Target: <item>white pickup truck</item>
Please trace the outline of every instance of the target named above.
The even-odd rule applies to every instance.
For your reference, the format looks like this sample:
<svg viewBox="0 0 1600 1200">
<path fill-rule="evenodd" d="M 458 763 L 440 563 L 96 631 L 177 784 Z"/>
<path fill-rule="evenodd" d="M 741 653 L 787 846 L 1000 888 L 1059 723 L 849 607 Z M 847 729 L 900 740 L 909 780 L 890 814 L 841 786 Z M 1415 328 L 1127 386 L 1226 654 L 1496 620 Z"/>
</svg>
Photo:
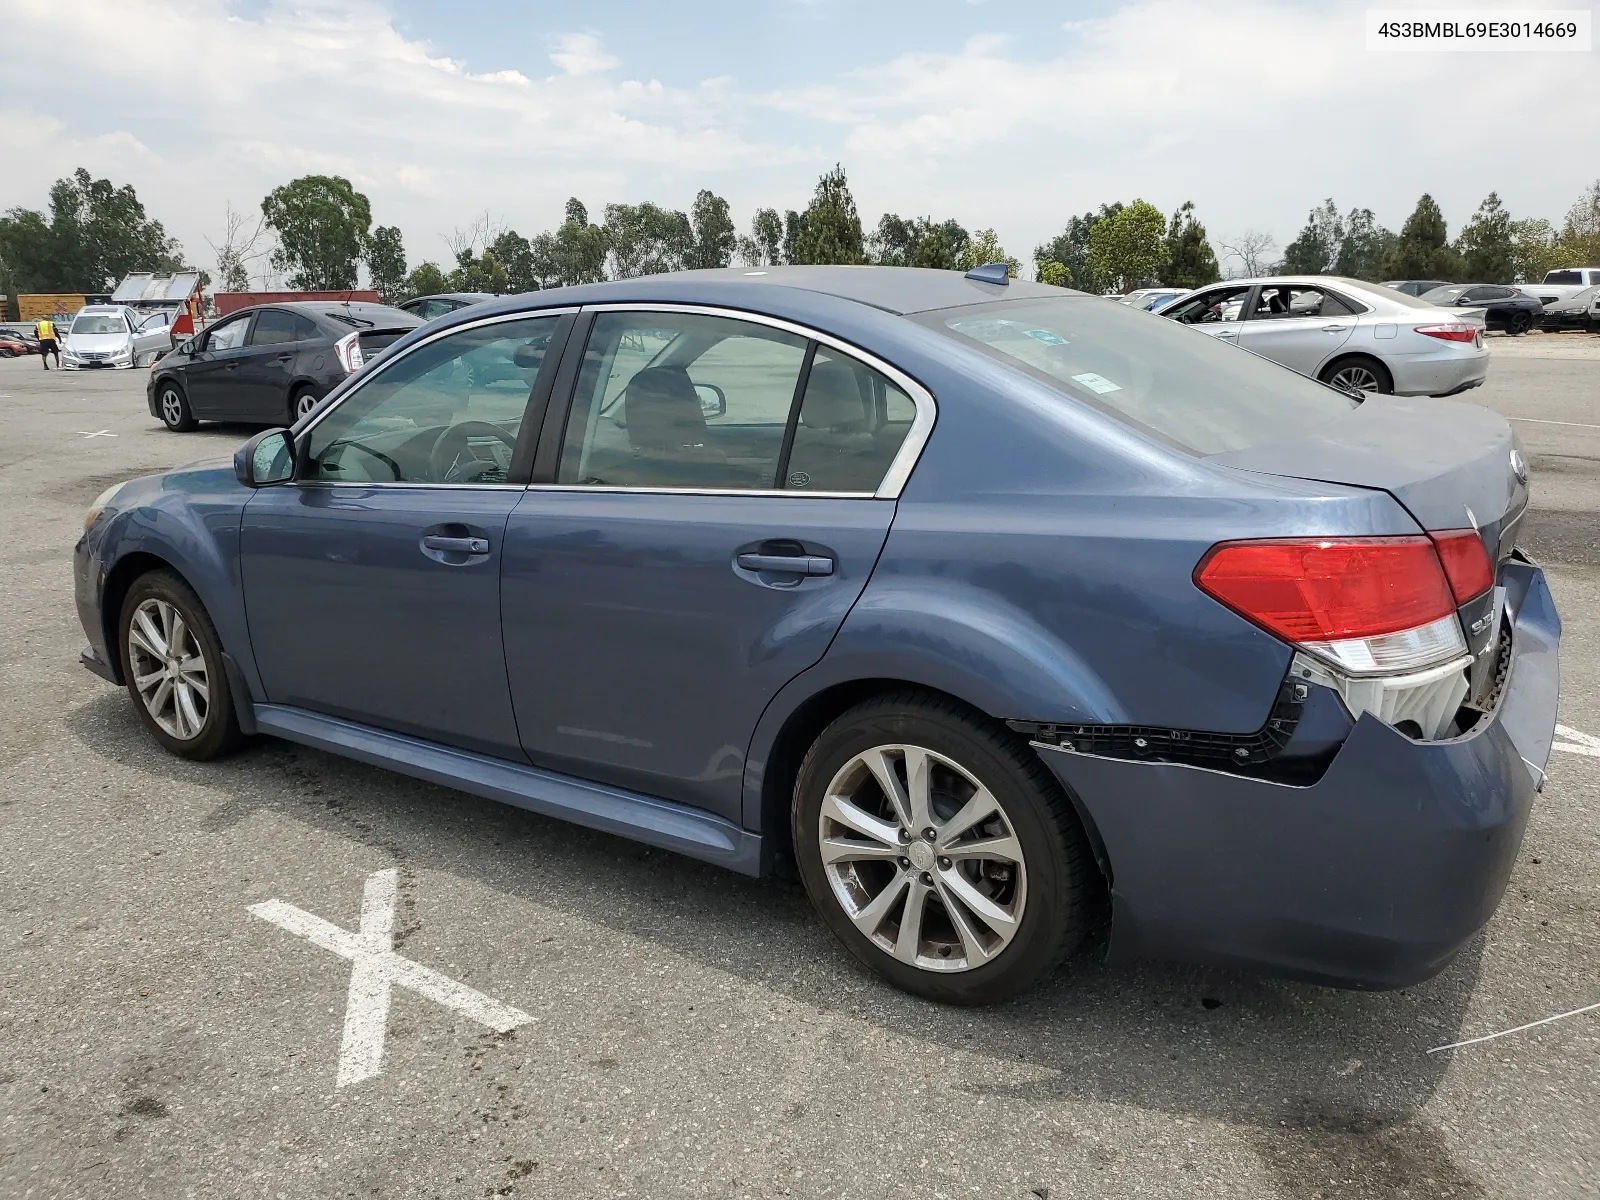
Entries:
<svg viewBox="0 0 1600 1200">
<path fill-rule="evenodd" d="M 1541 283 L 1519 285 L 1519 290 L 1536 297 L 1543 304 L 1547 305 L 1557 301 L 1567 299 L 1586 288 L 1600 284 L 1600 267 L 1568 268 L 1548 271 Z"/>
</svg>

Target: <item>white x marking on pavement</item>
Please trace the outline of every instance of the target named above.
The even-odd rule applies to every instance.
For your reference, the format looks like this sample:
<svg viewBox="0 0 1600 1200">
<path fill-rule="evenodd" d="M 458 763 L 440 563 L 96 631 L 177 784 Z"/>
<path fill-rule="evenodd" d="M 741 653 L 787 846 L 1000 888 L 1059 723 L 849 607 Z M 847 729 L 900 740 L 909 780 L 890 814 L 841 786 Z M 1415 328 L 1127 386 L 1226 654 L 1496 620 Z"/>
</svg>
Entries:
<svg viewBox="0 0 1600 1200">
<path fill-rule="evenodd" d="M 108 430 L 101 430 L 99 431 L 78 431 L 80 436 L 84 438 L 107 437 L 115 437 L 119 435 Z"/>
<path fill-rule="evenodd" d="M 1558 724 L 1554 730 L 1556 736 L 1567 740 L 1553 742 L 1551 749 L 1600 758 L 1600 738 L 1582 733 L 1570 727 Z"/>
<path fill-rule="evenodd" d="M 501 1033 L 507 1032 L 534 1019 L 520 1010 L 502 1004 L 468 986 L 396 954 L 391 947 L 398 888 L 398 871 L 392 868 L 372 873 L 365 882 L 359 932 L 354 934 L 293 905 L 274 899 L 248 907 L 249 912 L 352 962 L 336 1087 L 343 1087 L 375 1076 L 381 1069 L 392 985 L 398 984 Z"/>
</svg>

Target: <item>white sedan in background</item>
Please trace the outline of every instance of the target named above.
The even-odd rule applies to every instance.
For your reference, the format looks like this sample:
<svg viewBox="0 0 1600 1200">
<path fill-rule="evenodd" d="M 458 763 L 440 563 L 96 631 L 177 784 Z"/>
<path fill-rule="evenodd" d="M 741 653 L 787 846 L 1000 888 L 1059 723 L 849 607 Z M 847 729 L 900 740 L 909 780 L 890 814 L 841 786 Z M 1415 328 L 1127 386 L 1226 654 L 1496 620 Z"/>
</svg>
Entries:
<svg viewBox="0 0 1600 1200">
<path fill-rule="evenodd" d="M 1448 396 L 1482 385 L 1487 375 L 1489 354 L 1483 342 L 1484 325 L 1481 313 L 1450 311 L 1378 284 L 1331 276 L 1293 276 L 1228 281 L 1199 289 L 1165 305 L 1158 314 L 1249 350 L 1343 390 L 1408 395 Z"/>
</svg>

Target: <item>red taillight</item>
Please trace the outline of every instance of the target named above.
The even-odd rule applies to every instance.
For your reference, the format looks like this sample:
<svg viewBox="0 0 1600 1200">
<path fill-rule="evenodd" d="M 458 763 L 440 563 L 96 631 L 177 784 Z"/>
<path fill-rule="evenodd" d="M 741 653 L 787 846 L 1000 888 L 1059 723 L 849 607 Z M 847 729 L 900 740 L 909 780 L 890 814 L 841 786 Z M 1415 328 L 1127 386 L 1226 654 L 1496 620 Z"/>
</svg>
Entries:
<svg viewBox="0 0 1600 1200">
<path fill-rule="evenodd" d="M 1480 595 L 1494 584 L 1493 565 L 1479 533 L 1470 529 L 1437 532 L 1431 535 L 1456 602 L 1460 604 Z"/>
<path fill-rule="evenodd" d="M 1373 538 L 1273 540 L 1223 543 L 1211 549 L 1195 570 L 1195 581 L 1201 590 L 1253 622 L 1292 642 L 1327 642 L 1372 637 L 1413 629 L 1454 614 L 1455 604 L 1432 540 L 1424 535 Z"/>
<path fill-rule="evenodd" d="M 1477 327 L 1469 324 L 1452 323 L 1446 324 L 1420 325 L 1414 328 L 1416 333 L 1443 340 L 1468 343 L 1473 342 L 1477 335 Z"/>
</svg>

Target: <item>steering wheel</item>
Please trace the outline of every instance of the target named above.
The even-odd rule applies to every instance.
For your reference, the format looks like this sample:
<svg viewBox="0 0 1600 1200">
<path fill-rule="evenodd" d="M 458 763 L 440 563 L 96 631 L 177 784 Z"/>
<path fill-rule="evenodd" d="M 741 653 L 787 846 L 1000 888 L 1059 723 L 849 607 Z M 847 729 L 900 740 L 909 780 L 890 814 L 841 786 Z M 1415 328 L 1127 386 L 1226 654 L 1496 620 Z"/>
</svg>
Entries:
<svg viewBox="0 0 1600 1200">
<path fill-rule="evenodd" d="M 501 441 L 510 452 L 514 452 L 517 437 L 499 426 L 489 422 L 478 420 L 466 420 L 449 426 L 443 430 L 430 451 L 430 477 L 437 482 L 474 482 L 492 470 L 500 470 L 498 464 L 477 458 L 471 451 L 468 440 L 473 437 L 492 437 Z"/>
</svg>

